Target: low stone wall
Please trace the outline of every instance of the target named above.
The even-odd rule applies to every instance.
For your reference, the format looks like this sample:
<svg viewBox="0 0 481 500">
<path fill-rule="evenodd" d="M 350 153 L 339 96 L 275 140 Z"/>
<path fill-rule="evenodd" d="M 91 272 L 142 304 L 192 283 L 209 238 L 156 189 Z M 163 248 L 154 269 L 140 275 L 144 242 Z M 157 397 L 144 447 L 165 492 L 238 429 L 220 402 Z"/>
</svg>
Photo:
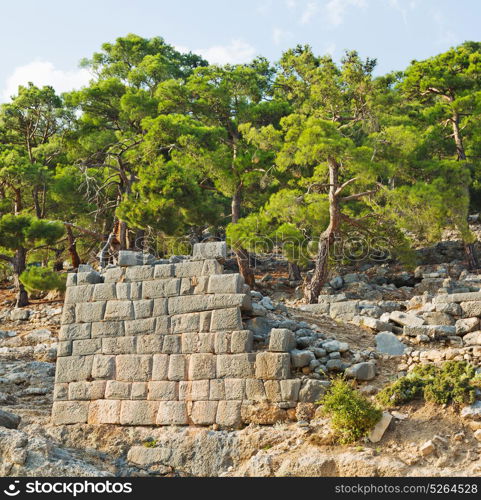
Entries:
<svg viewBox="0 0 481 500">
<path fill-rule="evenodd" d="M 73 424 L 80 423 L 134 425 L 218 425 L 222 427 L 237 427 L 252 420 L 262 424 L 262 412 L 269 422 L 286 418 L 299 402 L 312 402 L 318 399 L 326 387 L 324 381 L 291 379 L 291 350 L 295 348 L 294 333 L 285 329 L 271 330 L 268 351 L 254 351 L 252 332 L 243 328 L 243 314 L 248 316 L 251 305 L 250 291 L 239 274 L 223 274 L 223 265 L 219 262 L 226 254 L 225 244 L 214 243 L 194 246 L 194 259 L 180 263 L 136 265 L 145 262 L 145 257 L 131 252 L 123 253 L 119 260 L 121 266 L 107 269 L 102 275 L 92 270 L 69 275 L 59 341 L 52 421 L 57 424 Z"/>
</svg>

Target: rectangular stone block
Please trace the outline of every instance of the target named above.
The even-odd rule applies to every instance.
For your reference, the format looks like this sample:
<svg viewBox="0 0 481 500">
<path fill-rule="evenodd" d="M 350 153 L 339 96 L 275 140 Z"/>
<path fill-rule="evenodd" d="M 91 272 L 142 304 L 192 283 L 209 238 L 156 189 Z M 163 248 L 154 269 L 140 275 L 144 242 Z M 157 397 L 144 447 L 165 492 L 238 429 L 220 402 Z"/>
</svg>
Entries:
<svg viewBox="0 0 481 500">
<path fill-rule="evenodd" d="M 126 269 L 125 278 L 127 282 L 135 282 L 139 281 L 152 280 L 154 277 L 154 267 L 149 265 L 144 266 L 136 266 L 130 267 Z"/>
<path fill-rule="evenodd" d="M 72 353 L 72 341 L 60 341 L 58 342 L 57 355 L 59 357 L 70 356 Z"/>
<path fill-rule="evenodd" d="M 347 301 L 341 302 L 331 303 L 329 313 L 332 318 L 342 317 L 347 319 L 351 319 L 355 316 L 359 314 L 360 309 L 359 308 L 359 301 L 352 300 L 354 301 Z"/>
<path fill-rule="evenodd" d="M 66 289 L 65 300 L 65 304 L 77 304 L 81 302 L 87 302 L 91 300 L 93 295 L 94 287 L 91 285 L 80 285 L 82 286 L 69 287 Z"/>
<path fill-rule="evenodd" d="M 156 423 L 157 414 L 159 406 L 159 403 L 155 401 L 121 401 L 120 423 L 124 425 L 144 426 L 153 425 Z"/>
<path fill-rule="evenodd" d="M 94 286 L 93 299 L 95 301 L 99 301 L 116 300 L 116 285 L 112 283 L 99 283 Z"/>
<path fill-rule="evenodd" d="M 156 318 L 155 319 L 155 333 L 161 335 L 166 335 L 170 333 L 171 329 L 171 321 L 170 317 L 166 316 L 160 316 Z"/>
<path fill-rule="evenodd" d="M 231 331 L 242 330 L 242 322 L 240 308 L 232 308 L 230 309 L 219 309 L 212 312 L 211 326 L 210 330 L 213 332 L 220 331 Z"/>
<path fill-rule="evenodd" d="M 57 401 L 53 403 L 52 410 L 52 422 L 57 425 L 76 424 L 82 424 L 87 423 L 88 418 L 89 402 L 87 401 Z"/>
<path fill-rule="evenodd" d="M 425 322 L 424 319 L 416 315 L 400 311 L 393 311 L 390 315 L 390 320 L 402 326 L 415 327 L 423 326 Z"/>
<path fill-rule="evenodd" d="M 185 313 L 200 312 L 209 309 L 209 296 L 197 295 L 193 295 L 191 296 L 185 296 L 173 297 L 169 298 L 168 307 L 169 315 L 187 314 Z"/>
<path fill-rule="evenodd" d="M 209 386 L 209 395 L 208 399 L 217 401 L 221 400 L 225 400 L 225 393 L 224 380 L 222 379 L 214 379 L 210 381 Z"/>
<path fill-rule="evenodd" d="M 210 328 L 212 313 L 211 311 L 205 311 L 200 313 L 199 320 L 199 332 L 204 333 L 210 332 Z"/>
<path fill-rule="evenodd" d="M 117 338 L 102 338 L 102 353 L 109 355 L 130 354 L 134 354 L 137 352 L 136 343 L 136 337 L 121 337 Z"/>
<path fill-rule="evenodd" d="M 193 424 L 202 426 L 213 425 L 216 421 L 218 402 L 216 401 L 196 401 L 192 404 L 191 415 L 190 413 L 191 419 Z"/>
<path fill-rule="evenodd" d="M 120 382 L 115 380 L 107 381 L 106 387 L 105 398 L 115 400 L 126 400 L 130 399 L 131 391 L 131 386 L 132 384 L 124 382 Z"/>
<path fill-rule="evenodd" d="M 107 283 L 116 283 L 120 281 L 124 276 L 126 270 L 120 267 L 111 267 L 113 268 L 106 269 L 104 273 L 104 282 Z"/>
<path fill-rule="evenodd" d="M 101 283 L 102 279 L 99 273 L 95 271 L 91 270 L 92 271 L 82 272 L 78 272 L 77 275 L 77 285 L 88 285 L 86 284 L 94 285 L 98 283 Z"/>
<path fill-rule="evenodd" d="M 294 334 L 291 330 L 285 329 L 272 329 L 270 333 L 269 347 L 269 351 L 274 352 L 289 352 L 296 348 L 296 339 Z"/>
<path fill-rule="evenodd" d="M 194 278 L 181 278 L 180 293 L 181 296 L 189 295 L 193 295 L 194 293 L 194 281 L 195 283 L 197 278 L 193 277 Z"/>
<path fill-rule="evenodd" d="M 217 378 L 252 378 L 255 373 L 255 364 L 256 354 L 233 354 L 229 355 L 217 355 Z"/>
<path fill-rule="evenodd" d="M 89 303 L 80 303 L 76 305 L 76 321 L 79 323 L 89 323 L 103 320 L 106 307 L 106 302 L 91 302 Z"/>
<path fill-rule="evenodd" d="M 152 356 L 148 355 L 118 355 L 116 358 L 116 379 L 120 381 L 135 382 L 147 381 L 151 380 L 152 372 Z"/>
<path fill-rule="evenodd" d="M 463 313 L 463 317 L 465 318 L 469 318 L 477 316 L 481 316 L 481 298 L 479 302 L 472 301 L 466 302 L 461 302 L 461 306 Z M 470 295 L 468 294 L 459 294 L 462 295 Z"/>
<path fill-rule="evenodd" d="M 444 294 L 435 296 L 433 300 L 434 304 L 447 303 L 451 303 L 474 302 L 481 302 L 481 292 L 472 292 L 468 293 Z"/>
<path fill-rule="evenodd" d="M 232 334 L 224 332 L 218 332 L 214 334 L 214 352 L 217 354 L 227 354 L 231 352 L 231 346 L 230 348 L 231 338 Z"/>
<path fill-rule="evenodd" d="M 61 325 L 66 325 L 71 324 L 75 322 L 75 304 L 64 304 L 61 317 Z"/>
<path fill-rule="evenodd" d="M 209 302 L 208 308 L 213 310 L 218 309 L 237 308 L 235 307 L 243 308 L 246 300 L 246 294 L 216 294 L 208 296 Z"/>
<path fill-rule="evenodd" d="M 80 381 L 84 381 L 91 377 L 92 372 L 93 356 L 68 356 L 70 357 L 57 358 L 55 383 L 62 383 Z"/>
<path fill-rule="evenodd" d="M 224 379 L 225 395 L 225 400 L 242 400 L 246 399 L 246 395 L 245 391 L 246 385 L 246 381 L 243 379 Z"/>
<path fill-rule="evenodd" d="M 209 277 L 210 276 L 198 276 L 200 277 L 192 278 L 194 287 L 193 292 L 196 295 L 206 294 L 208 289 Z"/>
<path fill-rule="evenodd" d="M 211 259 L 209 259 L 204 261 L 204 263 L 202 267 L 202 271 L 201 275 L 204 276 L 217 275 L 222 274 L 224 270 L 222 264 L 220 264 L 217 260 Z"/>
<path fill-rule="evenodd" d="M 92 327 L 91 334 L 92 338 L 115 337 L 120 337 L 125 334 L 124 323 L 121 321 L 104 321 L 102 322 L 98 322 L 92 323 Z"/>
<path fill-rule="evenodd" d="M 145 382 L 135 382 L 130 385 L 132 385 L 131 390 L 131 399 L 134 400 L 145 400 L 147 399 L 148 391 L 148 384 Z"/>
<path fill-rule="evenodd" d="M 143 298 L 143 282 L 133 282 L 131 283 L 130 284 L 130 299 L 133 300 L 139 300 Z"/>
<path fill-rule="evenodd" d="M 67 383 L 63 383 L 61 384 L 55 384 L 54 387 L 53 400 L 55 401 L 68 400 L 68 394 L 69 384 Z"/>
<path fill-rule="evenodd" d="M 160 264 L 162 265 L 157 265 L 155 266 L 154 277 L 156 279 L 162 279 L 174 277 L 174 265 L 172 264 Z"/>
<path fill-rule="evenodd" d="M 154 299 L 154 304 L 152 314 L 152 316 L 156 317 L 160 316 L 164 316 L 168 314 L 168 299 L 164 298 L 159 298 L 161 299 Z"/>
<path fill-rule="evenodd" d="M 294 402 L 298 401 L 301 384 L 301 380 L 293 379 L 288 380 L 281 380 L 280 383 L 282 401 L 290 401 Z"/>
<path fill-rule="evenodd" d="M 111 379 L 115 378 L 115 361 L 116 357 L 109 355 L 95 355 L 93 358 L 92 373 L 92 377 L 96 379 Z"/>
<path fill-rule="evenodd" d="M 261 402 L 267 400 L 267 396 L 265 390 L 264 383 L 262 380 L 252 379 L 246 379 L 246 393 L 247 399 L 256 402 Z"/>
<path fill-rule="evenodd" d="M 134 315 L 135 319 L 140 319 L 149 318 L 152 316 L 153 304 L 153 299 L 143 300 L 133 301 L 134 311 Z"/>
<path fill-rule="evenodd" d="M 91 324 L 87 323 L 85 324 L 78 324 L 62 325 L 60 329 L 59 336 L 59 340 L 63 340 L 68 341 L 89 339 L 91 336 Z"/>
<path fill-rule="evenodd" d="M 109 400 L 92 401 L 89 406 L 88 423 L 92 425 L 110 424 L 114 425 L 120 423 L 121 401 Z"/>
<path fill-rule="evenodd" d="M 174 401 L 178 400 L 178 382 L 172 381 L 156 381 L 148 383 L 148 399 L 158 401 Z"/>
<path fill-rule="evenodd" d="M 102 344 L 101 339 L 89 339 L 85 340 L 77 340 L 73 341 L 72 355 L 78 356 L 83 356 L 96 354 L 102 352 Z"/>
<path fill-rule="evenodd" d="M 144 319 L 139 319 L 125 322 L 125 329 L 126 335 L 147 335 L 154 334 L 156 330 L 156 323 L 155 318 L 148 318 Z"/>
<path fill-rule="evenodd" d="M 179 381 L 186 380 L 187 376 L 188 356 L 180 355 L 170 355 L 169 360 L 168 379 L 172 381 Z"/>
<path fill-rule="evenodd" d="M 171 329 L 172 333 L 190 333 L 199 331 L 200 319 L 200 313 L 194 313 L 192 314 L 187 314 L 172 316 L 171 319 Z"/>
<path fill-rule="evenodd" d="M 131 283 L 127 283 L 123 282 L 121 283 L 117 283 L 116 286 L 116 296 L 118 300 L 122 300 L 122 301 L 131 299 Z"/>
<path fill-rule="evenodd" d="M 264 383 L 265 390 L 267 398 L 270 402 L 282 402 L 281 389 L 280 384 L 278 380 L 265 380 Z"/>
<path fill-rule="evenodd" d="M 155 354 L 162 353 L 163 344 L 164 336 L 156 335 L 145 335 L 139 337 L 137 343 L 137 354 Z"/>
<path fill-rule="evenodd" d="M 218 404 L 216 419 L 216 423 L 223 428 L 238 428 L 242 424 L 241 415 L 241 401 L 219 401 Z"/>
<path fill-rule="evenodd" d="M 143 265 L 144 259 L 144 255 L 140 252 L 124 250 L 121 250 L 118 256 L 119 266 L 131 267 L 132 266 L 139 266 Z"/>
<path fill-rule="evenodd" d="M 122 301 L 119 300 L 115 301 L 108 301 L 105 312 L 105 320 L 129 320 L 134 319 L 134 314 L 133 310 L 132 301 Z"/>
<path fill-rule="evenodd" d="M 217 241 L 218 242 L 195 243 L 193 249 L 193 259 L 197 260 L 216 259 L 220 259 L 224 260 L 227 259 L 227 245 L 225 241 Z"/>
<path fill-rule="evenodd" d="M 186 333 L 181 336 L 181 353 L 186 354 L 198 353 L 199 334 L 195 333 Z"/>
<path fill-rule="evenodd" d="M 71 272 L 67 274 L 66 286 L 69 287 L 78 285 L 77 284 L 77 274 Z"/>
<path fill-rule="evenodd" d="M 212 379 L 216 378 L 216 367 L 215 356 L 212 354 L 191 354 L 190 359 L 188 374 L 188 380 L 197 380 Z"/>
<path fill-rule="evenodd" d="M 180 354 L 182 349 L 181 348 L 181 335 L 164 335 L 163 347 L 162 352 L 166 354 Z"/>
<path fill-rule="evenodd" d="M 153 356 L 152 379 L 154 381 L 160 381 L 169 379 L 168 378 L 169 360 L 169 355 L 163 354 L 157 354 Z"/>
<path fill-rule="evenodd" d="M 143 282 L 142 293 L 142 297 L 146 299 L 151 299 L 167 297 L 175 296 L 179 295 L 180 291 L 180 280 L 171 278 L 172 279 L 167 279 L 152 281 L 147 281 Z"/>
<path fill-rule="evenodd" d="M 188 425 L 188 417 L 187 412 L 186 403 L 182 401 L 161 401 L 159 405 L 158 413 L 156 421 L 157 425 Z"/>
<path fill-rule="evenodd" d="M 69 384 L 68 397 L 69 400 L 96 400 L 105 398 L 106 382 L 104 381 L 94 381 L 92 382 L 73 382 Z"/>
<path fill-rule="evenodd" d="M 213 275 L 209 277 L 208 293 L 213 294 L 241 294 L 243 290 L 244 281 L 240 274 L 221 274 L 219 275 Z"/>
<path fill-rule="evenodd" d="M 179 400 L 194 401 L 207 400 L 209 399 L 210 385 L 210 380 L 197 380 L 195 381 L 189 381 L 179 382 Z"/>
<path fill-rule="evenodd" d="M 253 333 L 249 330 L 243 330 L 241 331 L 236 331 L 232 332 L 231 341 L 231 351 L 233 354 L 242 353 L 250 353 L 253 348 Z"/>
<path fill-rule="evenodd" d="M 265 380 L 280 379 L 288 379 L 290 376 L 290 355 L 287 353 L 280 353 L 262 352 L 257 354 L 255 365 L 255 374 L 256 378 Z"/>
<path fill-rule="evenodd" d="M 201 353 L 214 353 L 215 339 L 215 334 L 213 333 L 200 333 L 199 335 L 198 352 Z"/>
<path fill-rule="evenodd" d="M 179 263 L 175 265 L 175 276 L 178 278 L 182 278 L 198 276 L 202 275 L 203 261 L 188 261 L 186 262 Z"/>
</svg>

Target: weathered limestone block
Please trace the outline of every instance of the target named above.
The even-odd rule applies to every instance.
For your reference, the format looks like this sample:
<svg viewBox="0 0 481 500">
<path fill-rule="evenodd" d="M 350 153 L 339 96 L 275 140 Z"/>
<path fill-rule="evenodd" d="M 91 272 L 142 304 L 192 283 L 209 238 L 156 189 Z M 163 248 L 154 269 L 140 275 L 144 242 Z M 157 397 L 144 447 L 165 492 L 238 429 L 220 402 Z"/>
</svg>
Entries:
<svg viewBox="0 0 481 500">
<path fill-rule="evenodd" d="M 68 395 L 68 400 L 94 400 L 103 399 L 105 395 L 106 385 L 106 381 L 99 381 L 87 382 L 81 381 L 83 382 L 73 382 L 69 384 Z"/>
<path fill-rule="evenodd" d="M 172 333 L 190 333 L 199 331 L 200 321 L 200 313 L 193 313 L 191 314 L 187 314 L 172 316 L 171 319 L 171 329 Z"/>
<path fill-rule="evenodd" d="M 59 341 L 58 344 L 57 351 L 57 355 L 58 357 L 69 356 L 72 354 L 72 341 Z"/>
<path fill-rule="evenodd" d="M 269 401 L 274 403 L 283 401 L 281 391 L 280 383 L 276 380 L 265 380 L 264 383 L 265 390 L 267 398 Z"/>
<path fill-rule="evenodd" d="M 289 380 L 281 380 L 280 383 L 282 401 L 287 401 L 294 402 L 298 401 L 300 388 L 301 388 L 301 380 L 297 379 L 291 379 Z"/>
<path fill-rule="evenodd" d="M 169 355 L 163 354 L 156 354 L 153 356 L 152 377 L 152 381 L 162 381 L 168 379 L 169 359 Z"/>
<path fill-rule="evenodd" d="M 214 353 L 215 334 L 207 333 L 202 333 L 198 334 L 194 333 L 187 333 L 182 335 L 182 346 L 181 344 L 182 353 L 188 354 L 199 353 Z"/>
<path fill-rule="evenodd" d="M 119 266 L 129 267 L 134 266 L 140 266 L 144 264 L 144 256 L 142 252 L 138 252 L 125 250 L 120 250 L 118 257 Z"/>
<path fill-rule="evenodd" d="M 481 302 L 481 292 L 473 292 L 469 293 L 445 294 L 435 296 L 433 300 L 434 304 L 447 303 L 451 303 L 474 302 Z"/>
<path fill-rule="evenodd" d="M 214 333 L 214 350 L 215 354 L 227 354 L 231 352 L 230 344 L 232 335 L 230 333 L 222 332 Z"/>
<path fill-rule="evenodd" d="M 210 276 L 209 280 L 208 291 L 209 294 L 239 294 L 243 293 L 243 289 L 244 281 L 240 274 L 221 274 L 219 275 L 214 275 Z"/>
<path fill-rule="evenodd" d="M 244 354 L 217 355 L 217 378 L 252 378 L 255 373 L 255 366 L 256 354 Z"/>
<path fill-rule="evenodd" d="M 209 354 L 191 354 L 190 359 L 188 373 L 188 380 L 197 380 L 212 379 L 216 378 L 216 366 L 215 357 L 213 354 Z"/>
<path fill-rule="evenodd" d="M 162 352 L 166 354 L 181 354 L 181 335 L 164 335 L 163 347 Z"/>
<path fill-rule="evenodd" d="M 140 319 L 129 321 L 125 321 L 125 329 L 126 335 L 147 335 L 151 334 L 156 333 L 156 318 L 147 318 L 145 319 Z"/>
<path fill-rule="evenodd" d="M 133 384 L 132 382 L 131 393 L 131 399 L 134 400 L 145 400 L 147 399 L 148 391 L 148 384 L 144 382 L 134 382 Z"/>
<path fill-rule="evenodd" d="M 95 301 L 99 301 L 116 300 L 116 285 L 112 283 L 102 283 L 94 285 L 93 300 Z"/>
<path fill-rule="evenodd" d="M 179 382 L 179 400 L 192 401 L 210 400 L 210 380 L 196 380 L 194 381 L 187 381 Z"/>
<path fill-rule="evenodd" d="M 89 401 L 57 401 L 53 403 L 52 410 L 52 422 L 57 425 L 76 424 L 80 424 L 87 423 L 89 406 Z"/>
<path fill-rule="evenodd" d="M 221 331 L 233 331 L 242 330 L 242 320 L 241 315 L 240 308 L 232 308 L 230 309 L 220 309 L 212 311 L 211 328 L 210 328 L 212 332 Z"/>
<path fill-rule="evenodd" d="M 216 274 L 218 275 L 223 273 L 223 265 L 218 262 L 217 260 L 209 259 L 205 260 L 202 269 L 201 275 L 204 276 L 208 276 Z"/>
<path fill-rule="evenodd" d="M 95 355 L 93 358 L 92 373 L 92 377 L 96 379 L 113 379 L 115 376 L 115 364 L 116 357 L 109 355 Z"/>
<path fill-rule="evenodd" d="M 170 355 L 169 358 L 168 379 L 172 381 L 179 381 L 186 380 L 187 376 L 188 356 L 180 355 Z"/>
<path fill-rule="evenodd" d="M 164 279 L 174 277 L 175 268 L 173 264 L 161 264 L 155 266 L 154 274 L 154 278 L 157 279 Z"/>
<path fill-rule="evenodd" d="M 433 339 L 443 338 L 456 335 L 456 326 L 430 325 L 424 325 L 422 326 L 404 326 L 403 333 L 408 336 L 426 335 Z"/>
<path fill-rule="evenodd" d="M 178 296 L 180 292 L 180 279 L 164 279 L 160 280 L 148 281 L 143 282 L 142 291 L 142 297 L 146 299 L 153 298 L 160 298 Z"/>
<path fill-rule="evenodd" d="M 98 272 L 94 271 L 90 271 L 88 272 L 78 272 L 77 275 L 77 285 L 92 285 L 97 284 L 102 282 L 102 278 L 100 274 Z"/>
<path fill-rule="evenodd" d="M 199 334 L 198 351 L 196 352 L 203 353 L 214 353 L 215 343 L 215 334 L 213 333 L 201 333 Z"/>
<path fill-rule="evenodd" d="M 188 278 L 202 275 L 203 261 L 188 261 L 186 262 L 179 263 L 175 265 L 175 276 L 178 278 Z"/>
<path fill-rule="evenodd" d="M 269 351 L 274 352 L 288 352 L 296 348 L 296 339 L 294 334 L 291 330 L 285 329 L 272 329 L 270 333 L 269 347 Z"/>
<path fill-rule="evenodd" d="M 257 354 L 255 364 L 255 376 L 259 379 L 269 380 L 278 379 L 288 379 L 290 376 L 290 355 L 286 353 L 278 353 L 265 352 Z"/>
<path fill-rule="evenodd" d="M 130 300 L 131 298 L 131 283 L 127 283 L 124 282 L 120 283 L 116 283 L 116 296 L 118 300 Z"/>
<path fill-rule="evenodd" d="M 158 335 L 145 335 L 139 337 L 137 343 L 137 354 L 154 354 L 161 353 L 162 351 L 164 340 L 164 336 Z"/>
<path fill-rule="evenodd" d="M 147 381 L 151 380 L 152 372 L 152 356 L 146 355 L 118 355 L 116 358 L 116 379 L 120 381 L 135 382 Z"/>
<path fill-rule="evenodd" d="M 242 400 L 246 399 L 246 379 L 224 379 L 225 399 L 228 400 Z"/>
<path fill-rule="evenodd" d="M 299 392 L 299 402 L 314 403 L 319 401 L 326 392 L 327 388 L 327 385 L 325 381 L 322 381 L 309 379 L 304 381 L 301 388 Z"/>
<path fill-rule="evenodd" d="M 134 316 L 136 320 L 138 319 L 151 318 L 153 309 L 154 302 L 151 298 L 150 300 L 143 300 L 133 301 L 134 312 Z"/>
<path fill-rule="evenodd" d="M 136 344 L 137 338 L 132 336 L 128 337 L 108 338 L 102 338 L 102 353 L 108 355 L 131 354 L 135 354 L 137 351 Z"/>
<path fill-rule="evenodd" d="M 390 320 L 402 326 L 412 327 L 416 327 L 423 326 L 425 322 L 423 318 L 407 313 L 399 311 L 393 311 L 390 315 Z"/>
<path fill-rule="evenodd" d="M 201 295 L 193 295 L 189 296 L 169 297 L 168 310 L 170 315 L 175 315 L 182 314 L 205 311 L 205 310 L 209 309 L 209 296 Z"/>
<path fill-rule="evenodd" d="M 160 298 L 158 299 L 154 299 L 154 304 L 152 314 L 153 317 L 163 316 L 168 314 L 168 300 L 165 298 Z"/>
<path fill-rule="evenodd" d="M 202 425 L 202 426 L 215 424 L 216 418 L 218 405 L 218 401 L 196 401 L 192 404 L 192 408 L 190 414 L 191 420 L 194 425 Z"/>
<path fill-rule="evenodd" d="M 80 302 L 87 302 L 91 300 L 93 295 L 94 287 L 87 285 L 81 285 L 83 286 L 69 287 L 66 289 L 65 300 L 65 304 L 77 304 Z"/>
<path fill-rule="evenodd" d="M 246 379 L 246 393 L 247 399 L 255 402 L 266 401 L 267 397 L 265 390 L 264 383 L 262 380 L 254 379 Z"/>
<path fill-rule="evenodd" d="M 245 309 L 244 307 L 246 299 L 246 294 L 218 294 L 214 295 L 208 295 L 208 309 L 222 309 L 239 307 L 240 308 Z"/>
<path fill-rule="evenodd" d="M 57 360 L 55 383 L 62 383 L 80 381 L 86 381 L 92 374 L 93 356 L 71 356 L 59 358 Z"/>
<path fill-rule="evenodd" d="M 136 266 L 130 267 L 126 269 L 125 278 L 127 282 L 134 282 L 150 280 L 154 279 L 154 267 L 149 265 L 143 266 Z"/>
<path fill-rule="evenodd" d="M 210 332 L 210 328 L 212 313 L 211 311 L 204 311 L 206 312 L 201 312 L 199 318 L 199 332 L 204 333 Z"/>
<path fill-rule="evenodd" d="M 481 300 L 478 302 L 471 301 L 467 302 L 461 302 L 461 306 L 463 313 L 464 318 L 471 318 L 477 316 L 481 316 Z M 469 294 L 464 294 L 467 295 Z"/>
<path fill-rule="evenodd" d="M 68 396 L 69 384 L 67 383 L 62 383 L 60 384 L 55 384 L 54 387 L 53 400 L 55 401 L 68 400 Z"/>
<path fill-rule="evenodd" d="M 178 382 L 172 381 L 156 381 L 154 382 L 149 382 L 148 387 L 148 399 L 158 401 L 178 401 Z"/>
<path fill-rule="evenodd" d="M 153 425 L 156 423 L 156 419 L 159 406 L 159 402 L 153 401 L 121 401 L 120 423 L 123 425 Z"/>
<path fill-rule="evenodd" d="M 342 302 L 331 303 L 330 306 L 329 313 L 332 318 L 336 318 L 340 317 L 352 319 L 355 315 L 359 314 L 360 309 L 359 306 L 359 301 L 346 301 Z"/>
<path fill-rule="evenodd" d="M 76 356 L 83 356 L 97 354 L 102 352 L 102 343 L 101 339 L 89 339 L 85 340 L 77 340 L 73 341 L 72 354 Z"/>
<path fill-rule="evenodd" d="M 111 400 L 101 400 L 97 401 L 93 401 L 89 406 L 88 419 L 88 423 L 93 425 L 108 424 L 120 424 L 121 401 Z"/>
<path fill-rule="evenodd" d="M 184 401 L 160 401 L 156 423 L 159 425 L 188 425 L 188 418 L 186 404 Z"/>
<path fill-rule="evenodd" d="M 240 331 L 236 331 L 232 332 L 230 349 L 233 354 L 242 353 L 250 353 L 253 348 L 253 333 L 249 330 L 244 330 Z"/>
<path fill-rule="evenodd" d="M 92 338 L 115 337 L 122 337 L 125 333 L 124 323 L 121 321 L 104 321 L 102 322 L 98 322 L 92 323 L 91 336 Z"/>
<path fill-rule="evenodd" d="M 131 386 L 132 384 L 124 382 L 120 382 L 115 380 L 107 381 L 105 395 L 105 399 L 118 400 L 126 400 L 130 399 L 131 391 Z"/>
<path fill-rule="evenodd" d="M 242 423 L 241 414 L 241 401 L 219 401 L 217 410 L 216 421 L 217 424 L 224 428 L 236 428 L 240 427 Z"/>
<path fill-rule="evenodd" d="M 134 282 L 130 283 L 130 299 L 133 300 L 138 300 L 144 298 L 143 295 L 143 282 Z"/>
<path fill-rule="evenodd" d="M 180 293 L 181 296 L 190 295 L 194 294 L 194 284 L 197 280 L 196 276 L 191 278 L 181 278 Z"/>
<path fill-rule="evenodd" d="M 105 320 L 129 320 L 134 319 L 134 314 L 133 310 L 132 301 L 116 301 L 108 301 L 105 312 Z"/>
<path fill-rule="evenodd" d="M 118 283 L 123 278 L 125 271 L 126 270 L 120 267 L 113 267 L 106 270 L 104 274 L 104 282 L 107 283 Z"/>
<path fill-rule="evenodd" d="M 80 303 L 76 305 L 76 319 L 77 323 L 89 323 L 103 320 L 106 307 L 106 302 L 92 302 L 90 303 Z"/>
<path fill-rule="evenodd" d="M 61 326 L 59 334 L 59 340 L 80 340 L 89 339 L 91 336 L 91 324 L 88 323 L 84 324 L 73 324 L 65 325 Z"/>
<path fill-rule="evenodd" d="M 160 316 L 155 319 L 155 333 L 161 335 L 166 335 L 170 332 L 171 328 L 171 321 L 170 317 L 166 316 Z"/>
<path fill-rule="evenodd" d="M 207 399 L 216 401 L 223 400 L 225 399 L 225 395 L 224 380 L 222 379 L 214 379 L 210 381 L 209 388 L 209 396 Z"/>
<path fill-rule="evenodd" d="M 71 272 L 67 274 L 66 286 L 68 287 L 77 285 L 77 274 Z"/>
<path fill-rule="evenodd" d="M 288 419 L 286 410 L 280 408 L 277 403 L 272 403 L 264 402 L 260 404 L 253 405 L 248 402 L 242 402 L 241 413 L 241 418 L 244 423 L 262 425 L 273 425 L 279 422 L 283 422 Z"/>
<path fill-rule="evenodd" d="M 480 323 L 480 319 L 477 317 L 473 318 L 460 319 L 456 323 L 456 335 L 462 336 L 466 334 L 474 331 L 479 330 Z"/>
<path fill-rule="evenodd" d="M 62 313 L 61 318 L 61 324 L 64 325 L 71 324 L 75 322 L 75 304 L 64 304 Z"/>
<path fill-rule="evenodd" d="M 193 249 L 193 259 L 196 260 L 217 259 L 221 259 L 225 260 L 227 257 L 227 246 L 226 242 L 222 241 L 217 242 L 195 243 Z"/>
<path fill-rule="evenodd" d="M 193 287 L 194 285 L 193 293 L 196 295 L 202 294 L 206 294 L 208 289 L 209 280 L 209 276 L 198 276 L 200 277 L 191 278 L 192 281 L 193 279 Z"/>
</svg>

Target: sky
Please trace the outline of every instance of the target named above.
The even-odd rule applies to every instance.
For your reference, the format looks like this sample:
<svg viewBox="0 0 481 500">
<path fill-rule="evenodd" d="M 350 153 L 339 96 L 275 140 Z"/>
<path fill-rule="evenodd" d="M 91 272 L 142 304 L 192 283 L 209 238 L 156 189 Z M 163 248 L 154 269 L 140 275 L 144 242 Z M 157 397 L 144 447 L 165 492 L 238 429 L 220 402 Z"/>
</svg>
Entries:
<svg viewBox="0 0 481 500">
<path fill-rule="evenodd" d="M 248 62 L 259 54 L 276 62 L 284 51 L 298 44 L 310 44 L 318 55 L 329 53 L 338 61 L 345 50 L 356 50 L 363 56 L 378 59 L 377 75 L 403 69 L 414 59 L 419 60 L 433 56 L 467 40 L 480 41 L 481 4 L 479 0 L 352 0 L 199 0 L 84 0 L 77 2 L 66 0 L 0 0 L 0 15 L 2 19 L 0 34 L 0 102 L 5 102 L 16 93 L 18 85 L 31 81 L 37 85 L 52 85 L 59 93 L 88 84 L 90 76 L 87 70 L 79 68 L 79 61 L 99 50 L 102 44 L 132 32 L 145 37 L 160 36 L 180 50 L 197 52 L 213 63 L 219 64 Z"/>
</svg>

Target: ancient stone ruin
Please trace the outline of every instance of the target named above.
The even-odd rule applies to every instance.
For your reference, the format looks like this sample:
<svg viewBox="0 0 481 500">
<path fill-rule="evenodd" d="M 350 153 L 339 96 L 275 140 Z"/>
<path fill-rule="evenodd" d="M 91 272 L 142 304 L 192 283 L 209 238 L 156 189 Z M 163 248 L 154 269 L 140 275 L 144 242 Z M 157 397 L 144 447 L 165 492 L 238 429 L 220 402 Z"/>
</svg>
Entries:
<svg viewBox="0 0 481 500">
<path fill-rule="evenodd" d="M 248 422 L 269 423 L 284 418 L 295 409 L 298 402 L 314 402 L 326 386 L 322 381 L 291 378 L 291 350 L 295 348 L 295 338 L 292 331 L 285 329 L 272 329 L 267 346 L 254 347 L 253 333 L 243 327 L 243 316 L 248 317 L 251 306 L 251 293 L 239 274 L 224 274 L 222 262 L 226 255 L 225 243 L 195 244 L 193 259 L 175 264 L 146 262 L 143 253 L 121 252 L 118 267 L 110 267 L 101 274 L 88 269 L 69 276 L 59 342 L 52 421 L 57 424 L 178 425 L 193 425 L 206 426 L 216 424 L 222 428 L 234 428 Z"/>
</svg>

